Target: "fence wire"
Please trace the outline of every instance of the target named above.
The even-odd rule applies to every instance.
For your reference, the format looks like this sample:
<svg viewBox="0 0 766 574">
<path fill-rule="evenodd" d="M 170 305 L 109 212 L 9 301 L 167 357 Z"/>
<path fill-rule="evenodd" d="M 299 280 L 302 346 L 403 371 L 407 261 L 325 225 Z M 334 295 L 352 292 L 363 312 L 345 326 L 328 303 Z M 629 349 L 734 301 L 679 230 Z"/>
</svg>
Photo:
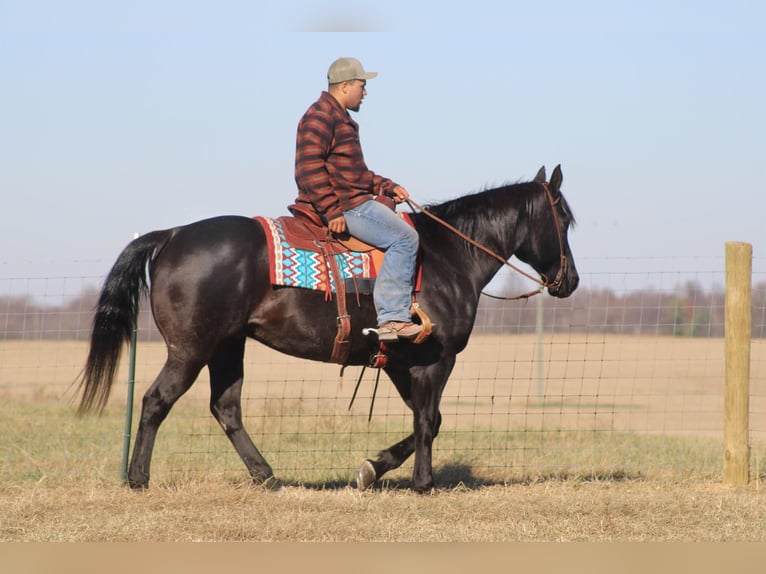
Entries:
<svg viewBox="0 0 766 574">
<path fill-rule="evenodd" d="M 542 477 L 715 477 L 721 473 L 724 363 L 723 259 L 697 260 L 701 270 L 637 271 L 633 260 L 628 271 L 582 271 L 580 289 L 566 301 L 541 296 L 525 302 L 505 302 L 483 297 L 472 339 L 455 366 L 441 403 L 443 422 L 434 450 L 436 473 L 450 483 L 533 481 Z M 246 353 L 243 403 L 245 426 L 278 475 L 303 484 L 348 484 L 360 462 L 411 433 L 412 416 L 383 373 L 369 420 L 376 371 L 366 370 L 353 406 L 348 408 L 361 368 L 349 367 L 341 380 L 338 367 L 290 358 L 249 340 Z M 75 381 L 85 361 L 92 311 L 100 281 L 99 277 L 0 278 L 0 389 L 6 407 L 29 412 L 29 426 L 44 424 L 66 428 L 69 439 L 97 444 L 119 464 L 128 366 L 121 367 L 107 413 L 100 423 L 75 421 Z M 234 480 L 247 480 L 245 468 L 209 413 L 206 372 L 180 401 L 162 426 L 155 450 L 153 476 L 172 480 L 201 473 L 221 473 Z M 766 431 L 766 276 L 758 259 L 753 278 L 750 421 L 754 475 L 762 474 Z M 64 465 L 76 465 L 55 443 L 39 444 L 40 434 L 29 432 L 29 444 L 2 445 L 5 472 L 44 472 L 26 468 L 55 460 Z M 164 362 L 164 349 L 145 305 L 139 323 L 136 374 L 137 402 Z M 488 289 L 508 291 L 525 288 L 500 275 Z M 412 461 L 386 478 L 407 482 Z"/>
</svg>

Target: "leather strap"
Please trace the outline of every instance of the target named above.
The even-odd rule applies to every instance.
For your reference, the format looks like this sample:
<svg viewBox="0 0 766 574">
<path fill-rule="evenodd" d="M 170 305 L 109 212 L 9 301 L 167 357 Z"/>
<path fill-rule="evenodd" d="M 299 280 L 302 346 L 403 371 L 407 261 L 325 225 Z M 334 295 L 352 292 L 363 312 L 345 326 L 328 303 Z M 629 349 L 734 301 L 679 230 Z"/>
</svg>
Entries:
<svg viewBox="0 0 766 574">
<path fill-rule="evenodd" d="M 330 362 L 344 365 L 348 358 L 350 351 L 350 342 L 349 338 L 351 330 L 350 317 L 347 310 L 345 282 L 339 269 L 334 255 L 325 249 L 325 243 L 322 242 L 321 247 L 324 258 L 329 271 L 335 284 L 336 300 L 338 311 L 337 321 L 338 329 L 336 336 L 333 343 L 333 348 L 330 357 Z M 328 288 L 328 294 L 332 292 Z"/>
<path fill-rule="evenodd" d="M 564 245 L 556 206 L 561 198 L 554 199 L 550 190 L 548 183 L 541 183 L 551 206 L 559 242 L 561 263 L 557 277 L 551 282 L 545 277 L 541 280 L 517 267 L 499 255 L 467 236 L 451 225 L 438 217 L 410 198 L 406 200 L 413 211 L 418 210 L 445 227 L 467 242 L 491 256 L 520 274 L 540 285 L 539 289 L 513 297 L 492 297 L 498 299 L 507 300 L 526 299 L 540 293 L 547 287 L 558 287 L 562 280 L 568 264 L 564 249 Z"/>
</svg>

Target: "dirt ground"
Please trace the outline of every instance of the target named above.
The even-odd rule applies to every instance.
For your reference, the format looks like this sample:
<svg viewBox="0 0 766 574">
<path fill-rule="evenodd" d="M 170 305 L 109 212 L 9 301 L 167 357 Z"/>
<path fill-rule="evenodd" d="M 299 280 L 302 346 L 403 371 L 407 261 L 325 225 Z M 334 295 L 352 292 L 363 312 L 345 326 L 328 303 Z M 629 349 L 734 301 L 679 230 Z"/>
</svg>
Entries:
<svg viewBox="0 0 766 574">
<path fill-rule="evenodd" d="M 546 334 L 539 341 L 533 336 L 499 336 L 475 335 L 459 358 L 442 399 L 442 412 L 446 423 L 462 428 L 478 425 L 505 428 L 564 428 L 721 436 L 723 429 L 724 342 L 720 339 L 623 336 L 596 334 L 582 335 Z M 361 368 L 349 367 L 340 381 L 339 367 L 291 358 L 249 341 L 245 361 L 245 387 L 243 393 L 246 415 L 259 416 L 274 401 L 314 402 L 324 409 L 345 411 Z M 75 395 L 73 384 L 84 363 L 88 347 L 82 342 L 63 341 L 5 342 L 0 342 L 0 392 L 19 397 L 44 397 L 70 401 Z M 766 340 L 752 341 L 750 412 L 751 439 L 766 439 Z M 162 343 L 138 343 L 137 350 L 135 395 L 138 399 L 159 371 L 166 355 Z M 408 412 L 383 374 L 375 403 L 375 416 L 397 417 Z M 367 413 L 374 383 L 373 370 L 366 371 L 354 408 Z M 208 399 L 207 375 L 205 370 L 182 402 L 206 404 Z M 112 397 L 112 404 L 124 404 L 128 375 L 126 350 Z"/>
</svg>

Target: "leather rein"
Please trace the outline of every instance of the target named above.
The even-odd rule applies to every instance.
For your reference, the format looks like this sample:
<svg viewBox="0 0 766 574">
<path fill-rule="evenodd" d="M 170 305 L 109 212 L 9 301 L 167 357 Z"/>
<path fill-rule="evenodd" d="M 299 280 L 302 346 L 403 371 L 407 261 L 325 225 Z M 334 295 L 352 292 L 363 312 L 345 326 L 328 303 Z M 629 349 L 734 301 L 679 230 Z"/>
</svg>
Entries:
<svg viewBox="0 0 766 574">
<path fill-rule="evenodd" d="M 557 207 L 561 197 L 554 198 L 547 183 L 542 183 L 552 211 L 558 238 L 560 253 L 560 267 L 556 277 L 551 283 L 545 275 L 541 274 L 542 279 L 535 277 L 509 262 L 501 256 L 464 234 L 453 226 L 438 217 L 411 199 L 405 200 L 414 211 L 418 210 L 448 229 L 465 241 L 501 262 L 505 266 L 509 267 L 518 273 L 538 284 L 540 288 L 529 292 L 514 296 L 497 296 L 482 292 L 486 296 L 496 299 L 507 300 L 516 300 L 525 299 L 543 292 L 545 288 L 557 290 L 561 284 L 568 265 L 565 253 L 564 244 Z"/>
</svg>

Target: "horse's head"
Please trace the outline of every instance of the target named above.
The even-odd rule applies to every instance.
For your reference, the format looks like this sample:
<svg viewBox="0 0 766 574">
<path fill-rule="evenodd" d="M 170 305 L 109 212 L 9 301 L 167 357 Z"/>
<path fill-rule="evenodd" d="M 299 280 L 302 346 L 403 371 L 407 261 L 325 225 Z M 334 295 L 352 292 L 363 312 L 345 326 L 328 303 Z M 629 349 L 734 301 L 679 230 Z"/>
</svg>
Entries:
<svg viewBox="0 0 766 574">
<path fill-rule="evenodd" d="M 528 212 L 530 219 L 527 224 L 528 234 L 522 245 L 518 246 L 515 255 L 521 260 L 533 267 L 540 275 L 550 295 L 563 298 L 572 294 L 578 286 L 579 277 L 568 241 L 568 231 L 575 223 L 573 214 L 560 190 L 563 177 L 561 168 L 558 164 L 552 174 L 550 183 L 546 183 L 545 168 L 541 168 L 534 180 L 539 186 L 541 193 L 535 193 L 531 196 Z"/>
</svg>

